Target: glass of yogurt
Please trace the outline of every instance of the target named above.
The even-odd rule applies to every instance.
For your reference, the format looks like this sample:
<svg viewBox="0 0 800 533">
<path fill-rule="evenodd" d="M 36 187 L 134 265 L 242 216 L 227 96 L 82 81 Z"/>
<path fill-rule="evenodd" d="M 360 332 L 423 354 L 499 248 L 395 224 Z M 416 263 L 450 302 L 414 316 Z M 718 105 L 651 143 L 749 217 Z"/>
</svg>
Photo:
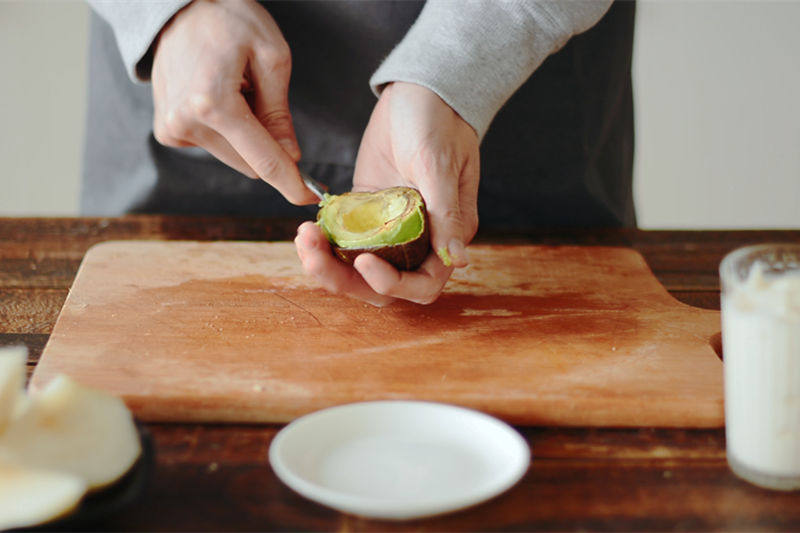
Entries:
<svg viewBox="0 0 800 533">
<path fill-rule="evenodd" d="M 720 265 L 727 460 L 733 472 L 742 478 L 762 487 L 783 490 L 800 489 L 800 244 L 769 244 L 741 248 L 728 254 Z"/>
</svg>

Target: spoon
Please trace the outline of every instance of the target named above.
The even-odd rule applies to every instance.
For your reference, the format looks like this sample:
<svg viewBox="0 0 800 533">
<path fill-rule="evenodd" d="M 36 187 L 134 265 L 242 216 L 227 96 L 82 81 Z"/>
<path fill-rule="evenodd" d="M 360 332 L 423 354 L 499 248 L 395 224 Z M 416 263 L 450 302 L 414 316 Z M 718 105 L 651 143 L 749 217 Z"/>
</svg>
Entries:
<svg viewBox="0 0 800 533">
<path fill-rule="evenodd" d="M 301 170 L 299 172 L 302 179 L 307 188 L 317 196 L 321 200 L 325 200 L 325 197 L 327 194 L 328 187 L 316 180 L 306 173 Z"/>
</svg>

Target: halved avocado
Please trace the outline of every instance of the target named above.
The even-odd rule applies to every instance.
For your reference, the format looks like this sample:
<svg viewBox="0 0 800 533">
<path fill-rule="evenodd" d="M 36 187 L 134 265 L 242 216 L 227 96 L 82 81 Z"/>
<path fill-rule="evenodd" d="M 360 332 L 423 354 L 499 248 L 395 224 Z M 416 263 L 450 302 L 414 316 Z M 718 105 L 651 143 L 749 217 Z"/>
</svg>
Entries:
<svg viewBox="0 0 800 533">
<path fill-rule="evenodd" d="M 395 187 L 373 192 L 355 192 L 328 196 L 321 202 L 316 222 L 324 232 L 338 257 L 350 265 L 360 253 L 372 253 L 387 261 L 400 270 L 413 270 L 419 267 L 430 251 L 429 227 L 424 200 L 416 189 L 405 187 Z"/>
</svg>

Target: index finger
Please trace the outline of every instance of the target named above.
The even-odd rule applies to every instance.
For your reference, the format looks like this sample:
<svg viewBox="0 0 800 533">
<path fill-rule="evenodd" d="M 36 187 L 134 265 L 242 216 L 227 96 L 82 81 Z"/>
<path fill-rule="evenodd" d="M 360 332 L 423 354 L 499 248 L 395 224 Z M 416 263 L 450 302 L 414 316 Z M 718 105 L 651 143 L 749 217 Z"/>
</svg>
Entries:
<svg viewBox="0 0 800 533">
<path fill-rule="evenodd" d="M 208 125 L 220 133 L 256 173 L 259 177 L 274 187 L 291 202 L 297 205 L 316 203 L 318 199 L 304 186 L 296 165 L 289 155 L 273 138 L 253 114 L 242 94 L 238 93 L 227 102 L 222 112 L 214 113 L 213 119 L 208 121 Z"/>
</svg>

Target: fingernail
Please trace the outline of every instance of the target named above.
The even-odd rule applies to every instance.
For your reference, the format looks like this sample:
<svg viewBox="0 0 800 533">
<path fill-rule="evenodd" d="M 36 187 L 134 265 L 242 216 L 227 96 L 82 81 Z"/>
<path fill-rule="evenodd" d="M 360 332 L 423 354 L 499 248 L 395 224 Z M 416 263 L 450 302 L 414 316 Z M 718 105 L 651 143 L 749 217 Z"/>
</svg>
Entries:
<svg viewBox="0 0 800 533">
<path fill-rule="evenodd" d="M 453 264 L 458 267 L 465 267 L 468 263 L 468 258 L 464 244 L 459 240 L 454 238 L 449 241 L 448 248 Z"/>
</svg>

